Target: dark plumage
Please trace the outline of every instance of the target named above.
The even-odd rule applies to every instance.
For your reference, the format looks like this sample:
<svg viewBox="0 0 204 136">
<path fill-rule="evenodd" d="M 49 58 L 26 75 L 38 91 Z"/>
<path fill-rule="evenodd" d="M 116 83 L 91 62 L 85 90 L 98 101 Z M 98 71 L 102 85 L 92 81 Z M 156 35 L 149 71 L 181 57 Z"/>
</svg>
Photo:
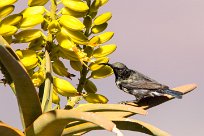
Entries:
<svg viewBox="0 0 204 136">
<path fill-rule="evenodd" d="M 107 65 L 111 67 L 113 69 L 115 76 L 115 80 L 117 87 L 125 92 L 135 96 L 136 100 L 132 101 L 128 101 L 137 103 L 142 99 L 147 97 L 162 96 L 165 94 L 167 94 L 177 98 L 181 99 L 183 93 L 177 91 L 171 90 L 170 90 L 168 86 L 161 84 L 154 80 L 142 74 L 137 71 L 132 70 L 127 68 L 126 65 L 123 64 L 119 62 L 117 62 L 112 64 L 106 63 L 102 63 L 103 65 Z"/>
</svg>

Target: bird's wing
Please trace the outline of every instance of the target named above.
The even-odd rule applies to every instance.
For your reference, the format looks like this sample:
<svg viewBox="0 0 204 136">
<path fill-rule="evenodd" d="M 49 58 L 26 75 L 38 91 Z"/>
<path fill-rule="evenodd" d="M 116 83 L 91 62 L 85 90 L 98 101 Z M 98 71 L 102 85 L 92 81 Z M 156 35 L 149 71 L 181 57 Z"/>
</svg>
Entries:
<svg viewBox="0 0 204 136">
<path fill-rule="evenodd" d="M 121 82 L 121 86 L 122 86 L 129 89 L 138 89 L 153 90 L 158 90 L 163 89 L 165 89 L 163 88 L 167 86 L 163 86 L 163 85 L 156 82 L 142 81 L 136 81 L 132 82 Z"/>
<path fill-rule="evenodd" d="M 139 77 L 144 79 L 145 80 L 152 82 L 159 83 L 157 81 L 141 73 L 137 71 L 133 71 L 132 69 L 132 73 L 137 74 Z"/>
</svg>

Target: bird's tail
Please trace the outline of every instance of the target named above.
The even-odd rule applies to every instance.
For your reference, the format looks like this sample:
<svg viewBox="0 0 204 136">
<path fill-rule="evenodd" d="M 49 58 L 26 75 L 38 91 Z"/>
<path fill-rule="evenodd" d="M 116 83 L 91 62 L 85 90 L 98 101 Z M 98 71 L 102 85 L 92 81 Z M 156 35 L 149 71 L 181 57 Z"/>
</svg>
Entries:
<svg viewBox="0 0 204 136">
<path fill-rule="evenodd" d="M 184 93 L 176 91 L 167 89 L 168 90 L 164 90 L 164 94 L 165 93 L 179 99 L 181 99 L 183 94 Z"/>
</svg>

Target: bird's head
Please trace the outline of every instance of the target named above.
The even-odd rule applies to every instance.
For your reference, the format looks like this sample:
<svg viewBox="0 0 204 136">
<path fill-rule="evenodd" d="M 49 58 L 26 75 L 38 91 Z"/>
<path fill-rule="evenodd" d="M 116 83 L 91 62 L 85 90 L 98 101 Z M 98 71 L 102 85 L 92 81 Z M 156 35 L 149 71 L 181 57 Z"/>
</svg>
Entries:
<svg viewBox="0 0 204 136">
<path fill-rule="evenodd" d="M 128 69 L 127 66 L 122 63 L 118 62 L 116 62 L 112 64 L 108 63 L 102 63 L 99 65 L 105 65 L 110 66 L 113 70 L 116 77 L 117 79 L 117 77 L 121 77 L 126 75 Z"/>
</svg>

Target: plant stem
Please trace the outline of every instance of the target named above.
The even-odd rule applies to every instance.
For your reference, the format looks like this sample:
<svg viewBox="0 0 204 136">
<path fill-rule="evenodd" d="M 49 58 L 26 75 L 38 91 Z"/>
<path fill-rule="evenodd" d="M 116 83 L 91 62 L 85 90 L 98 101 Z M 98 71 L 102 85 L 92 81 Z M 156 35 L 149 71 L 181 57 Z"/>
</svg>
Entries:
<svg viewBox="0 0 204 136">
<path fill-rule="evenodd" d="M 77 87 L 77 91 L 80 93 L 82 93 L 82 91 L 86 82 L 87 78 L 86 79 L 87 75 L 87 72 L 88 74 L 89 70 L 84 64 L 82 67 L 82 71 L 80 72 L 80 76 L 79 83 Z M 76 97 L 71 97 L 69 98 L 66 106 L 65 105 L 65 109 L 70 109 L 74 107 L 82 98 L 81 96 L 74 96 Z M 89 28 L 84 32 L 85 36 L 87 36 L 88 38 L 89 34 L 90 28 Z M 86 46 L 84 44 L 83 48 L 84 50 Z M 87 62 L 83 62 L 87 65 L 89 63 Z M 88 57 L 90 57 L 89 55 Z"/>
<path fill-rule="evenodd" d="M 82 91 L 84 87 L 85 81 L 86 83 L 86 78 L 88 71 L 87 67 L 84 65 L 83 64 L 82 71 L 80 74 L 79 85 L 78 83 L 77 89 L 79 93 L 82 93 Z M 82 99 L 81 96 L 74 96 L 76 97 L 71 97 L 69 98 L 66 106 L 65 105 L 65 109 L 71 109 Z"/>
<path fill-rule="evenodd" d="M 46 67 L 45 65 L 46 76 L 44 90 L 42 102 L 41 106 L 43 111 L 44 112 L 48 111 L 52 109 L 52 96 L 53 90 L 52 77 L 51 72 L 52 74 L 51 61 L 49 54 L 49 50 L 50 48 L 49 46 L 53 43 L 53 39 L 54 40 L 52 35 L 49 31 L 48 33 L 48 39 L 46 47 L 45 55 Z M 56 13 L 57 7 L 56 0 L 51 0 L 51 7 L 50 16 L 52 20 L 56 20 Z"/>
<path fill-rule="evenodd" d="M 86 0 L 88 6 L 90 7 L 91 5 L 91 1 L 90 0 Z"/>
<path fill-rule="evenodd" d="M 52 107 L 52 87 L 53 89 L 52 85 L 53 87 L 52 83 L 51 68 L 51 63 L 48 51 L 46 49 L 45 53 L 46 65 L 45 63 L 46 67 L 46 76 L 44 90 L 42 102 L 41 107 L 42 107 L 42 111 L 45 112 L 50 110 L 52 109 L 51 105 Z"/>
<path fill-rule="evenodd" d="M 86 66 L 84 64 L 82 67 L 82 71 L 80 75 L 79 83 L 77 89 L 79 93 L 81 93 L 84 87 L 85 81 L 86 83 L 86 78 L 88 71 Z"/>
</svg>

